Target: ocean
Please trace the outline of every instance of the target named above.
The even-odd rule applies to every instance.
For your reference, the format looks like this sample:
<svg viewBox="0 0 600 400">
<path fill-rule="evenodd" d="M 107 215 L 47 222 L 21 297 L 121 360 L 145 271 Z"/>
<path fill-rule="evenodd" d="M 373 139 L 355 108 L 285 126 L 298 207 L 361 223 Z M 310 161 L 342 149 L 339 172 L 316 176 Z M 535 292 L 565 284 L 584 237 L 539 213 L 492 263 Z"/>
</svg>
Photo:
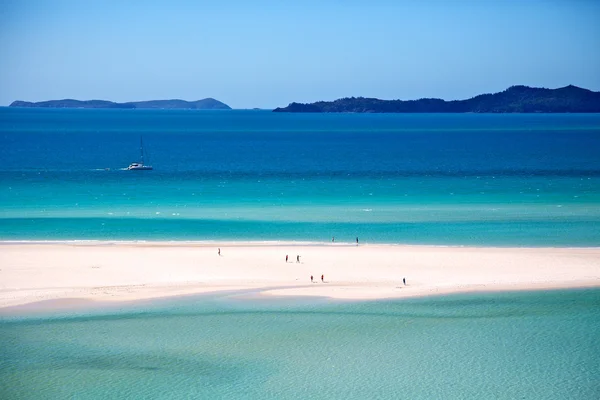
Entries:
<svg viewBox="0 0 600 400">
<path fill-rule="evenodd" d="M 600 246 L 600 115 L 352 114 L 285 114 L 246 110 L 220 111 L 20 109 L 0 108 L 0 241 L 131 240 L 164 241 L 193 240 L 205 241 L 238 240 L 329 242 L 334 235 L 337 242 L 386 243 L 485 246 Z M 600 395 L 600 289 L 483 293 L 388 301 L 341 302 L 317 298 L 261 298 L 250 290 L 106 307 L 0 317 L 0 399 L 114 398 L 285 399 L 483 399 L 591 399 Z M 154 171 L 125 171 L 130 162 L 138 161 L 141 136 Z"/>
<path fill-rule="evenodd" d="M 264 111 L 26 109 L 0 107 L 0 240 L 20 241 L 89 240 L 245 240 L 329 242 L 334 235 L 337 241 L 353 241 L 358 235 L 363 243 L 388 243 L 487 246 L 600 246 L 600 114 L 289 114 Z M 139 143 L 142 136 L 153 171 L 124 171 L 132 161 L 139 161 Z"/>
<path fill-rule="evenodd" d="M 248 293 L 211 295 L 156 302 L 109 310 L 81 311 L 42 316 L 3 317 L 0 321 L 0 397 L 7 399 L 97 399 L 101 398 L 224 399 L 595 399 L 600 393 L 600 289 L 459 295 L 397 301 L 339 302 L 317 299 L 259 299 Z"/>
</svg>

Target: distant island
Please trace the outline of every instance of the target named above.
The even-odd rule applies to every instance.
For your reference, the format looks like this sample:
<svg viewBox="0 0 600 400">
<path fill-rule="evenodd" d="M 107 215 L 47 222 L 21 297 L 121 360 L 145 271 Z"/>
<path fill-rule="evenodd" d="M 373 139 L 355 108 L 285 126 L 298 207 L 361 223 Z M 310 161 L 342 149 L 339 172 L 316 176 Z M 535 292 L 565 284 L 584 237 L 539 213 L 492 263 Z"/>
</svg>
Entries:
<svg viewBox="0 0 600 400">
<path fill-rule="evenodd" d="M 355 97 L 339 99 L 334 101 L 321 101 L 309 104 L 297 103 L 292 103 L 285 107 L 272 110 L 275 112 L 322 113 L 466 113 L 600 113 L 600 93 L 570 85 L 565 87 L 556 89 L 536 88 L 525 86 L 513 86 L 502 92 L 491 94 L 484 94 L 465 100 L 446 101 L 441 99 L 427 98 L 416 100 L 382 100 L 374 98 Z"/>
<path fill-rule="evenodd" d="M 214 110 L 228 110 L 232 108 L 219 101 L 212 98 L 206 98 L 204 99 L 190 102 L 178 99 L 168 100 L 156 100 L 133 102 L 119 103 L 101 100 L 92 100 L 82 101 L 70 99 L 54 100 L 38 102 L 14 101 L 9 107 L 27 107 L 50 108 L 76 108 L 129 109 L 191 109 Z"/>
</svg>

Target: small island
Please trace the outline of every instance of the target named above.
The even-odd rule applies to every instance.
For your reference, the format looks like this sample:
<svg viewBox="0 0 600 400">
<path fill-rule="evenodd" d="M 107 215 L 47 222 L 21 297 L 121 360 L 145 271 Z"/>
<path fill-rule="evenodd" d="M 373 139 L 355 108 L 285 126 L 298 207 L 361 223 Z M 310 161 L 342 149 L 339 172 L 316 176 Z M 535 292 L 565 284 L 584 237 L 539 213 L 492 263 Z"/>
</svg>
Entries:
<svg viewBox="0 0 600 400">
<path fill-rule="evenodd" d="M 340 99 L 333 101 L 321 101 L 307 104 L 299 103 L 292 103 L 285 107 L 272 110 L 275 112 L 318 113 L 596 113 L 600 112 L 600 92 L 596 92 L 570 85 L 565 87 L 556 89 L 537 88 L 525 86 L 513 86 L 502 92 L 491 94 L 484 94 L 465 100 L 446 101 L 441 99 L 431 98 L 425 98 L 417 100 L 382 100 L 374 98 L 354 97 Z"/>
<path fill-rule="evenodd" d="M 230 110 L 231 107 L 213 98 L 205 98 L 205 99 L 194 101 L 186 101 L 177 99 L 167 100 L 156 100 L 120 103 L 102 100 L 91 100 L 83 101 L 71 99 L 54 100 L 39 102 L 15 101 L 9 107 L 58 108 L 115 109 L 186 109 L 209 110 Z"/>
</svg>

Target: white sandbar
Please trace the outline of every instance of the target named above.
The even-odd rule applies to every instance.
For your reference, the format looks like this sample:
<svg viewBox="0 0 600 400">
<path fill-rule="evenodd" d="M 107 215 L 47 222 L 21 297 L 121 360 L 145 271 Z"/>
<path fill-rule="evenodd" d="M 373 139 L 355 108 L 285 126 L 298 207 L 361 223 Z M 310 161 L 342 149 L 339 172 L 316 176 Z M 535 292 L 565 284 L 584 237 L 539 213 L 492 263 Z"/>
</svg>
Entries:
<svg viewBox="0 0 600 400">
<path fill-rule="evenodd" d="M 495 248 L 377 245 L 270 243 L 217 243 L 165 242 L 155 243 L 84 242 L 80 243 L 0 243 L 0 308 L 50 300 L 76 299 L 106 302 L 127 301 L 237 289 L 258 289 L 264 295 L 289 296 L 323 296 L 341 299 L 376 299 L 409 297 L 460 292 L 595 287 L 600 287 L 600 248 Z M 296 255 L 300 255 L 300 263 L 296 262 Z M 312 274 L 315 284 L 309 281 Z M 287 254 L 290 262 L 284 262 Z M 221 256 L 216 253 L 220 246 Z"/>
</svg>

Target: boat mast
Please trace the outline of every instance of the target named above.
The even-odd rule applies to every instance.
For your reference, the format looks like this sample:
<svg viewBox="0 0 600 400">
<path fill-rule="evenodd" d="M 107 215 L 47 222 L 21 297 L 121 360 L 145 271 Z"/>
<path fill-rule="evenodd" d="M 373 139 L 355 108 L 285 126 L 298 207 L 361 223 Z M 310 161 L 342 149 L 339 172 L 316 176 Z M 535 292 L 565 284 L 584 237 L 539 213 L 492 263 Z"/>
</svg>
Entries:
<svg viewBox="0 0 600 400">
<path fill-rule="evenodd" d="M 141 161 L 142 166 L 144 163 L 143 145 L 142 137 L 140 137 L 140 145 Z"/>
</svg>

